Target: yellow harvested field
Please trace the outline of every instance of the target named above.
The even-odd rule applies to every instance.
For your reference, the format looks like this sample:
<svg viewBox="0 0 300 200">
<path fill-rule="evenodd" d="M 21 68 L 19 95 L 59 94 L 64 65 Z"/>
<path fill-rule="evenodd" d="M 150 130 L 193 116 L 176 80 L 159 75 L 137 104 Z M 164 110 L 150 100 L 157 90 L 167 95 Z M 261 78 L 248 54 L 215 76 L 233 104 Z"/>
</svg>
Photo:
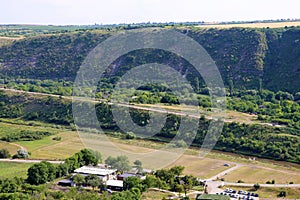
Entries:
<svg viewBox="0 0 300 200">
<path fill-rule="evenodd" d="M 0 47 L 5 45 L 9 45 L 13 43 L 15 41 L 20 39 L 22 38 L 18 38 L 4 37 L 0 37 Z"/>
<path fill-rule="evenodd" d="M 287 27 L 296 26 L 300 26 L 300 21 L 297 21 L 293 22 L 279 22 L 261 23 L 251 23 L 233 24 L 214 24 L 200 25 L 196 27 L 205 28 L 221 28 L 219 29 L 230 28 L 240 27 L 243 28 L 268 28 L 266 27 L 273 28 L 281 28 L 287 26 Z"/>
<path fill-rule="evenodd" d="M 209 178 L 229 168 L 224 166 L 224 164 L 229 162 L 227 162 L 222 160 L 218 160 L 207 158 L 202 158 L 195 156 L 188 155 L 184 155 L 179 158 L 179 159 L 169 166 L 169 167 L 176 166 L 185 166 L 184 173 L 193 175 L 197 177 L 205 178 Z M 234 164 L 230 163 L 232 167 Z"/>
<path fill-rule="evenodd" d="M 145 168 L 157 169 L 164 167 L 170 168 L 169 167 L 181 165 L 185 167 L 184 173 L 203 178 L 209 178 L 229 168 L 223 165 L 228 162 L 233 167 L 235 163 L 239 163 L 243 160 L 235 159 L 237 155 L 221 154 L 223 153 L 212 152 L 205 158 L 198 157 L 195 149 L 189 149 L 187 154 L 180 155 L 175 152 L 165 151 L 156 151 L 160 148 L 165 145 L 149 141 L 137 140 L 123 140 L 102 135 L 88 134 L 86 138 L 80 138 L 77 132 L 71 131 L 66 131 L 58 134 L 56 134 L 62 138 L 61 142 L 52 140 L 54 136 L 32 143 L 32 141 L 26 142 L 18 142 L 23 146 L 29 150 L 32 154 L 31 159 L 49 159 L 53 160 L 60 159 L 64 159 L 77 152 L 86 146 L 99 151 L 105 160 L 108 156 L 117 157 L 115 156 L 124 155 L 128 156 L 130 161 L 141 160 Z M 295 183 L 300 183 L 300 178 L 298 165 L 293 167 L 285 167 L 278 164 L 274 165 L 269 165 L 255 161 L 256 162 L 245 161 L 243 166 L 231 172 L 224 176 L 225 180 L 231 182 L 236 182 L 240 180 L 251 183 L 256 182 L 263 183 L 274 179 L 278 183 L 284 183 L 293 181 Z M 148 145 L 149 142 L 157 145 L 155 149 Z M 148 156 L 149 152 L 154 154 L 152 156 Z M 10 149 L 15 147 L 9 145 Z"/>
<path fill-rule="evenodd" d="M 168 164 L 170 164 L 180 156 L 178 153 L 169 151 L 158 151 L 157 149 L 153 149 L 136 145 L 128 144 L 122 142 L 102 135 L 95 135 L 87 134 L 86 137 L 83 136 L 82 140 L 85 145 L 93 149 L 98 151 L 102 154 L 104 159 L 110 156 L 114 157 L 122 155 L 126 155 L 132 163 L 136 160 L 141 160 L 145 168 L 155 169 L 163 167 Z"/>
<path fill-rule="evenodd" d="M 223 171 L 229 167 L 224 167 L 224 163 L 231 163 L 232 167 L 235 164 L 223 160 L 207 158 L 202 158 L 198 156 L 177 153 L 173 151 L 158 151 L 154 149 L 149 148 L 132 144 L 121 143 L 122 141 L 109 138 L 103 136 L 97 135 L 92 137 L 86 138 L 83 139 L 84 143 L 102 153 L 104 159 L 109 156 L 113 156 L 124 155 L 126 151 L 126 156 L 128 156 L 130 161 L 141 160 L 145 168 L 156 169 L 164 167 L 169 168 L 173 166 L 185 166 L 184 173 L 193 175 L 199 177 L 208 178 L 217 174 Z"/>
<path fill-rule="evenodd" d="M 74 154 L 84 148 L 84 147 L 77 133 L 73 131 L 66 131 L 68 132 L 63 132 L 53 136 L 48 137 L 44 139 L 37 141 L 32 141 L 18 142 L 21 144 L 31 152 L 31 159 L 40 159 L 59 160 L 64 159 Z M 51 139 L 57 136 L 61 137 L 61 141 L 57 141 Z"/>
<path fill-rule="evenodd" d="M 222 177 L 228 182 L 238 182 L 236 181 L 241 180 L 247 183 L 265 183 L 269 181 L 275 180 L 275 183 L 281 184 L 285 184 L 291 182 L 298 184 L 300 183 L 300 175 L 299 171 L 296 172 L 284 170 L 277 170 L 268 168 L 253 166 L 243 166 L 231 172 L 224 176 Z"/>
<path fill-rule="evenodd" d="M 13 155 L 17 153 L 17 150 L 21 149 L 20 148 L 19 146 L 12 143 L 4 142 L 5 141 L 0 141 L 0 149 L 6 149 L 11 153 L 9 154 Z"/>
<path fill-rule="evenodd" d="M 21 130 L 33 129 L 50 130 L 57 133 L 57 134 L 34 141 L 22 141 L 14 143 L 0 142 L 0 148 L 7 148 L 13 155 L 19 149 L 23 147 L 27 149 L 31 154 L 31 159 L 39 159 L 62 160 L 72 155 L 85 147 L 100 151 L 104 160 L 109 156 L 115 157 L 121 155 L 125 155 L 129 157 L 130 162 L 137 160 L 141 160 L 145 168 L 156 169 L 181 165 L 185 167 L 184 173 L 193 175 L 202 178 L 210 178 L 229 168 L 223 165 L 228 162 L 232 167 L 239 163 L 245 166 L 243 166 L 231 172 L 224 176 L 226 181 L 235 182 L 239 180 L 252 183 L 253 182 L 265 183 L 274 179 L 277 183 L 284 183 L 289 182 L 300 183 L 299 165 L 282 162 L 278 162 L 260 159 L 253 161 L 248 160 L 247 157 L 241 157 L 235 154 L 226 153 L 222 153 L 215 151 L 211 152 L 204 158 L 199 157 L 199 149 L 194 147 L 189 149 L 185 152 L 176 152 L 175 149 L 162 151 L 157 150 L 165 147 L 166 143 L 149 141 L 150 140 L 126 140 L 101 134 L 80 134 L 81 138 L 76 131 L 54 129 L 50 127 L 37 127 L 22 125 L 17 125 L 1 123 L 1 131 L 2 135 L 8 134 L 12 130 L 16 129 Z M 56 136 L 61 137 L 60 141 L 52 140 Z"/>
</svg>

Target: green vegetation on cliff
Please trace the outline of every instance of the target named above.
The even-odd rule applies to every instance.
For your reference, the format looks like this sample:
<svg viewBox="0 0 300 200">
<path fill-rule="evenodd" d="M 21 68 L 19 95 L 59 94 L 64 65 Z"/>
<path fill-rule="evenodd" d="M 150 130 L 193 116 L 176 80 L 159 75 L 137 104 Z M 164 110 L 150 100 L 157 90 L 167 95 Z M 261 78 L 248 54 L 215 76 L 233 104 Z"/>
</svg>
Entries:
<svg viewBox="0 0 300 200">
<path fill-rule="evenodd" d="M 256 29 L 242 28 L 220 29 L 181 28 L 178 30 L 193 38 L 203 46 L 215 61 L 220 71 L 225 84 L 229 87 L 244 89 L 268 89 L 276 92 L 280 90 L 292 93 L 299 92 L 299 83 L 300 35 L 300 29 L 296 28 L 276 29 Z M 114 33 L 114 31 L 94 30 L 83 30 L 69 33 L 63 33 L 51 35 L 41 35 L 15 41 L 11 44 L 3 45 L 0 49 L 0 73 L 2 78 L 9 79 L 29 79 L 74 80 L 76 73 L 87 54 L 98 44 Z M 134 66 L 148 62 L 156 62 L 168 64 L 173 67 L 187 77 L 194 85 L 199 82 L 198 87 L 204 87 L 204 84 L 200 76 L 197 76 L 187 62 L 177 57 L 166 52 L 156 50 L 151 52 L 139 50 L 119 58 L 116 62 L 112 64 L 108 74 L 110 78 L 107 82 L 112 83 L 115 78 Z"/>
</svg>

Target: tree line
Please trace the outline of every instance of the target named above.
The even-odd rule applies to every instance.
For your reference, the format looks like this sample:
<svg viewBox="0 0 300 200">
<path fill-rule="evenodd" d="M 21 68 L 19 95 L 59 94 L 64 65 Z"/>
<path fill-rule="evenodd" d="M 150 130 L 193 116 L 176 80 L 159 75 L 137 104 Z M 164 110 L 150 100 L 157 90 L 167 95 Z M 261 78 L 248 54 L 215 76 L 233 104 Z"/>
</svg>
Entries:
<svg viewBox="0 0 300 200">
<path fill-rule="evenodd" d="M 233 152 L 249 155 L 256 155 L 262 157 L 295 162 L 300 162 L 299 151 L 299 132 L 296 128 L 267 126 L 256 124 L 240 124 L 232 122 L 233 123 L 225 123 L 222 133 L 214 149 Z M 8 96 L 0 92 L 0 108 L 0 117 L 14 118 L 19 117 L 25 119 L 36 120 L 74 127 L 74 123 L 72 113 L 72 104 L 68 101 L 59 98 L 49 97 L 26 99 L 21 95 L 13 96 Z M 149 139 L 160 140 L 168 142 L 177 134 L 181 134 L 180 138 L 185 141 L 191 136 L 195 134 L 195 139 L 192 144 L 196 146 L 201 145 L 207 132 L 208 126 L 211 121 L 204 118 L 206 117 L 201 117 L 198 122 L 191 118 L 184 117 L 192 124 L 198 124 L 198 130 L 193 132 L 178 133 L 178 129 L 182 120 L 181 117 L 171 114 L 169 114 L 163 127 L 160 132 Z M 124 133 L 118 126 L 114 120 L 111 110 L 111 106 L 105 103 L 99 103 L 95 104 L 87 102 L 77 102 L 78 106 L 85 110 L 93 110 L 95 107 L 97 117 L 102 129 L 112 130 L 120 133 L 124 136 L 129 133 Z M 128 112 L 136 124 L 143 126 L 149 123 L 150 117 L 148 111 L 133 109 L 128 110 L 124 108 L 124 112 Z M 78 126 L 83 128 L 94 129 L 98 127 L 90 121 L 89 116 L 82 116 Z M 151 117 L 159 116 L 159 113 L 153 113 Z M 25 111 L 27 106 L 31 107 L 30 111 Z M 139 133 L 135 133 L 133 129 L 133 132 L 137 137 Z M 300 108 L 289 104 L 294 108 Z M 219 138 L 212 138 L 213 141 Z M 282 105 L 288 105 L 283 102 Z M 127 123 L 122 121 L 118 123 Z M 178 145 L 185 145 L 183 143 Z"/>
</svg>

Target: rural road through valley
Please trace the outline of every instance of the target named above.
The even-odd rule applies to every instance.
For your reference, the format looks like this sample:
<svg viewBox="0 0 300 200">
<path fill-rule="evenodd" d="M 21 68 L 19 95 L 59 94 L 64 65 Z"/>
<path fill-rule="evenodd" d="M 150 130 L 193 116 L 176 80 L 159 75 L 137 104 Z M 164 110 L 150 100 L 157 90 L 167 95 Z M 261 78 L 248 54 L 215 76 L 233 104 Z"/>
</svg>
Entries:
<svg viewBox="0 0 300 200">
<path fill-rule="evenodd" d="M 112 102 L 108 102 L 109 105 L 114 105 L 122 107 L 126 107 L 136 109 L 149 111 L 161 113 L 172 114 L 180 116 L 187 116 L 193 118 L 199 118 L 202 116 L 199 114 L 193 114 L 180 111 L 172 111 L 166 110 L 162 108 L 152 108 L 135 105 L 123 103 Z M 89 102 L 93 103 L 106 102 L 106 100 L 94 100 L 89 98 L 73 96 L 64 96 L 53 94 L 44 93 L 34 92 L 25 91 L 21 90 L 11 89 L 1 87 L 0 90 L 13 92 L 16 93 L 20 93 L 32 95 L 43 96 L 48 96 L 53 97 L 66 99 L 70 100 L 81 101 Z M 212 119 L 212 117 L 210 116 L 206 116 L 207 119 Z"/>
<path fill-rule="evenodd" d="M 116 105 L 116 106 L 132 108 L 136 109 L 149 111 L 154 112 L 169 114 L 171 114 L 179 116 L 187 116 L 193 118 L 200 118 L 203 113 L 191 113 L 187 111 L 183 111 L 183 110 L 179 111 L 169 110 L 158 107 L 152 108 L 154 107 L 146 107 L 134 104 L 121 103 L 115 102 L 108 102 L 108 104 L 111 105 Z M 16 93 L 20 93 L 39 96 L 47 96 L 66 99 L 70 100 L 81 101 L 96 103 L 103 102 L 107 102 L 106 100 L 96 100 L 88 98 L 71 96 L 64 96 L 53 94 L 44 93 L 36 92 L 32 92 L 20 90 L 6 88 L 0 87 L 0 90 L 13 92 Z M 219 117 L 213 117 L 209 114 L 205 114 L 205 118 L 208 119 L 215 119 L 215 120 L 219 119 L 219 118 L 225 122 L 231 122 L 235 121 L 231 119 L 226 119 L 224 118 L 225 114 L 225 112 L 223 118 L 222 115 Z M 273 126 L 272 124 L 268 123 L 260 123 L 260 124 L 269 126 Z M 243 123 L 251 123 L 251 121 L 246 121 Z"/>
</svg>

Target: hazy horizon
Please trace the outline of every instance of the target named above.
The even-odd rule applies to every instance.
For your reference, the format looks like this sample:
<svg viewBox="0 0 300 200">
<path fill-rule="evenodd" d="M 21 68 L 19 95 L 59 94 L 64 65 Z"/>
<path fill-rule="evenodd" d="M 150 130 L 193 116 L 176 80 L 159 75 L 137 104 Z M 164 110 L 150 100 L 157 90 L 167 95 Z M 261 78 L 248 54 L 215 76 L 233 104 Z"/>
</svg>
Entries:
<svg viewBox="0 0 300 200">
<path fill-rule="evenodd" d="M 156 0 L 135 0 L 123 1 L 113 0 L 109 1 L 89 0 L 84 1 L 74 0 L 29 0 L 25 1 L 11 0 L 5 0 L 1 3 L 0 12 L 0 24 L 28 24 L 51 25 L 82 25 L 105 24 L 118 24 L 127 23 L 125 24 L 155 22 L 159 23 L 170 22 L 197 22 L 201 21 L 210 22 L 252 21 L 257 20 L 300 19 L 299 9 L 300 3 L 298 0 L 275 1 L 267 0 L 263 1 L 255 0 L 226 0 L 228 1 L 216 0 L 205 1 L 197 0 L 188 0 L 184 1 L 176 0 L 166 0 L 162 1 Z"/>
</svg>

